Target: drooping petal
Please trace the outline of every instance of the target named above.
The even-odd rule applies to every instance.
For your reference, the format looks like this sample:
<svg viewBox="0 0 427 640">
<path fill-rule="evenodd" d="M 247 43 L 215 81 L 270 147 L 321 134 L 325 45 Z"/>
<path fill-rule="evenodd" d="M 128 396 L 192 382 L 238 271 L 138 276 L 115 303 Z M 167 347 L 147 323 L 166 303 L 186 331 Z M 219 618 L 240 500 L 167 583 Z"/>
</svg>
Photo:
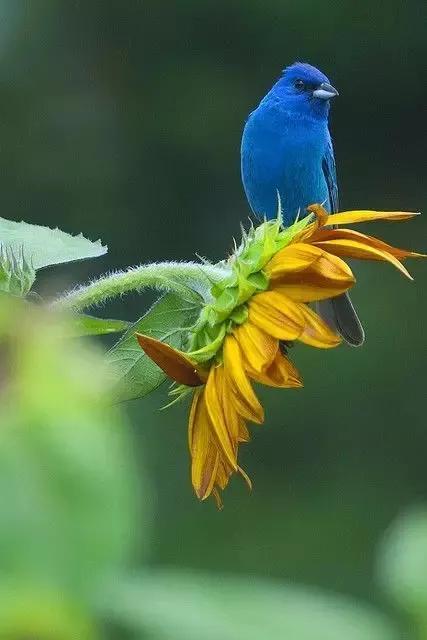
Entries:
<svg viewBox="0 0 427 640">
<path fill-rule="evenodd" d="M 278 340 L 274 338 L 249 321 L 246 321 L 245 323 L 236 327 L 233 332 L 240 345 L 241 349 L 244 354 L 246 359 L 252 368 L 258 371 L 261 371 L 268 367 L 274 359 L 278 349 Z"/>
<path fill-rule="evenodd" d="M 244 368 L 242 354 L 239 344 L 233 335 L 228 335 L 225 340 L 223 353 L 224 357 L 224 365 L 231 388 L 233 401 L 239 414 L 246 419 L 256 423 L 262 423 L 264 419 L 264 414 L 262 406 L 259 401 L 254 392 Z"/>
<path fill-rule="evenodd" d="M 248 372 L 251 378 L 256 381 L 267 386 L 282 388 L 299 388 L 303 386 L 300 374 L 291 361 L 279 351 L 270 366 L 265 371 L 259 372 L 249 368 Z"/>
<path fill-rule="evenodd" d="M 304 326 L 304 320 L 297 304 L 279 292 L 273 290 L 260 293 L 256 295 L 250 300 L 248 317 L 249 321 L 273 337 L 282 340 L 294 340 L 298 338 Z"/>
<path fill-rule="evenodd" d="M 140 346 L 148 356 L 152 360 L 165 372 L 167 376 L 180 384 L 191 386 L 198 386 L 202 384 L 206 381 L 206 374 L 199 366 L 194 363 L 181 352 L 173 348 L 165 343 L 148 336 L 142 334 L 136 333 L 136 337 Z"/>
<path fill-rule="evenodd" d="M 219 454 L 217 446 L 212 437 L 212 427 L 206 405 L 204 391 L 203 389 L 197 389 L 194 395 L 190 412 L 189 421 L 189 446 L 191 458 L 191 472 L 192 484 L 198 498 L 202 500 L 206 499 L 212 491 L 216 478 L 219 461 Z"/>
<path fill-rule="evenodd" d="M 341 239 L 337 240 L 331 240 L 323 242 L 317 242 L 316 245 L 335 255 L 353 258 L 371 260 L 386 261 L 392 264 L 407 277 L 412 280 L 413 278 L 399 260 L 390 253 L 381 250 L 367 244 L 351 239 Z"/>
<path fill-rule="evenodd" d="M 216 484 L 221 490 L 225 489 L 229 481 L 229 479 L 234 472 L 234 470 L 230 467 L 222 460 L 220 460 L 218 467 L 216 479 Z"/>
<path fill-rule="evenodd" d="M 374 237 L 366 235 L 351 229 L 322 229 L 314 233 L 309 242 L 315 243 L 336 240 L 352 240 L 380 250 L 389 253 L 400 260 L 410 257 L 416 258 L 421 257 L 426 257 L 425 255 L 392 246 Z"/>
<path fill-rule="evenodd" d="M 338 346 L 341 342 L 340 336 L 331 330 L 327 324 L 311 309 L 306 304 L 300 304 L 300 310 L 304 318 L 304 329 L 299 338 L 300 341 L 311 346 L 319 348 L 332 348 Z"/>
<path fill-rule="evenodd" d="M 228 433 L 229 433 L 235 455 L 237 460 L 237 451 L 239 439 L 240 426 L 243 419 L 238 412 L 233 401 L 233 393 L 228 380 L 225 370 L 222 379 L 222 387 L 220 391 L 222 403 L 222 408 Z"/>
<path fill-rule="evenodd" d="M 239 432 L 238 436 L 239 442 L 241 442 L 246 443 L 250 441 L 250 434 L 246 424 L 243 418 L 242 418 L 239 424 Z"/>
<path fill-rule="evenodd" d="M 224 367 L 222 365 L 211 367 L 204 394 L 206 403 L 207 410 L 212 426 L 212 431 L 216 438 L 217 443 L 225 458 L 232 468 L 237 469 L 236 454 L 236 449 L 225 418 L 222 401 L 222 391 L 223 385 Z"/>
</svg>

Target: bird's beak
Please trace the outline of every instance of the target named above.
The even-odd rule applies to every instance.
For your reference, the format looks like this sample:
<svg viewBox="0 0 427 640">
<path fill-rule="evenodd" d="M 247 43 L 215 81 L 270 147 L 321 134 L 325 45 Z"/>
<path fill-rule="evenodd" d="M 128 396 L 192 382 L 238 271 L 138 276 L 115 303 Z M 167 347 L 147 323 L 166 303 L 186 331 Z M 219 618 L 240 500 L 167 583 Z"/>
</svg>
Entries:
<svg viewBox="0 0 427 640">
<path fill-rule="evenodd" d="M 313 97 L 318 98 L 324 100 L 328 100 L 334 97 L 339 95 L 338 91 L 331 85 L 327 83 L 321 83 L 313 92 Z"/>
</svg>

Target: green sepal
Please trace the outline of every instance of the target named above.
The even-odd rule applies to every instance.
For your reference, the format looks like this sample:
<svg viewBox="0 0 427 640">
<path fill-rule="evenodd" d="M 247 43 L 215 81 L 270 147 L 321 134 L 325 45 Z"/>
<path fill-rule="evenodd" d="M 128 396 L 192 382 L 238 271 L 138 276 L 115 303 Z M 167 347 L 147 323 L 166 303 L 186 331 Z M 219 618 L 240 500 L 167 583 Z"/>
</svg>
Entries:
<svg viewBox="0 0 427 640">
<path fill-rule="evenodd" d="M 236 324 L 242 324 L 247 321 L 248 315 L 248 309 L 246 305 L 242 305 L 233 310 L 233 311 L 230 317 L 231 321 L 235 323 Z"/>
</svg>

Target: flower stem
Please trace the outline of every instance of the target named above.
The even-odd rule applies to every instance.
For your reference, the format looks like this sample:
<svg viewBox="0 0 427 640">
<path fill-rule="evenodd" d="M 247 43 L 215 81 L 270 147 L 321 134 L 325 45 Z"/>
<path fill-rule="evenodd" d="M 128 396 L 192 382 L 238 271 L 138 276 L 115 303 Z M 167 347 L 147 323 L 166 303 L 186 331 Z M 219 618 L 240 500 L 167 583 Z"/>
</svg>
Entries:
<svg viewBox="0 0 427 640">
<path fill-rule="evenodd" d="M 113 298 L 132 292 L 139 292 L 143 289 L 151 287 L 164 291 L 174 292 L 190 300 L 198 302 L 202 298 L 205 302 L 210 300 L 210 290 L 213 283 L 227 276 L 229 272 L 226 267 L 218 265 L 203 264 L 192 262 L 163 262 L 134 267 L 102 276 L 86 285 L 80 286 L 62 295 L 52 303 L 52 307 L 79 312 L 90 307 L 100 305 Z"/>
</svg>

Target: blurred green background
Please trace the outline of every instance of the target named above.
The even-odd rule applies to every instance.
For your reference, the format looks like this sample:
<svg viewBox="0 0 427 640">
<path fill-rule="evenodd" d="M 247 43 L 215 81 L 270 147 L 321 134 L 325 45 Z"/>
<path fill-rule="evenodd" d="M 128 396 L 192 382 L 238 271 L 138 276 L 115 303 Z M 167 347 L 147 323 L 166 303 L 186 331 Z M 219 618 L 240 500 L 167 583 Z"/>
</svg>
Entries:
<svg viewBox="0 0 427 640">
<path fill-rule="evenodd" d="M 2 217 L 59 227 L 109 244 L 107 257 L 42 274 L 38 289 L 47 296 L 107 270 L 159 259 L 192 259 L 195 252 L 216 261 L 224 256 L 249 213 L 240 182 L 239 147 L 243 122 L 286 65 L 299 58 L 320 66 L 340 92 L 330 117 L 339 174 L 341 209 L 363 208 L 423 210 L 427 202 L 427 188 L 423 180 L 426 143 L 424 107 L 427 95 L 423 63 L 427 53 L 426 4 L 418 0 L 362 3 L 291 2 L 287 0 L 211 1 L 97 0 L 0 0 L 0 197 Z M 166 398 L 166 385 L 151 397 L 125 405 L 137 477 L 144 477 L 147 491 L 132 494 L 141 514 L 131 566 L 185 570 L 235 575 L 249 583 L 257 578 L 314 585 L 387 607 L 374 578 L 374 557 L 383 532 L 401 511 L 426 499 L 425 324 L 425 264 L 410 264 L 416 283 L 408 283 L 387 264 L 358 264 L 358 282 L 353 296 L 365 324 L 368 339 L 362 349 L 341 348 L 329 353 L 296 346 L 293 356 L 303 374 L 306 386 L 302 392 L 263 390 L 267 414 L 265 427 L 253 429 L 253 442 L 242 450 L 242 463 L 255 484 L 251 495 L 236 477 L 224 497 L 225 509 L 219 514 L 212 503 L 201 504 L 193 497 L 189 481 L 185 406 L 158 412 Z M 367 230 L 401 246 L 426 251 L 427 223 L 425 217 L 402 225 L 379 224 Z M 128 298 L 101 311 L 104 315 L 132 320 L 142 315 L 154 298 L 150 295 Z M 9 500 L 6 483 L 0 502 Z"/>
</svg>

